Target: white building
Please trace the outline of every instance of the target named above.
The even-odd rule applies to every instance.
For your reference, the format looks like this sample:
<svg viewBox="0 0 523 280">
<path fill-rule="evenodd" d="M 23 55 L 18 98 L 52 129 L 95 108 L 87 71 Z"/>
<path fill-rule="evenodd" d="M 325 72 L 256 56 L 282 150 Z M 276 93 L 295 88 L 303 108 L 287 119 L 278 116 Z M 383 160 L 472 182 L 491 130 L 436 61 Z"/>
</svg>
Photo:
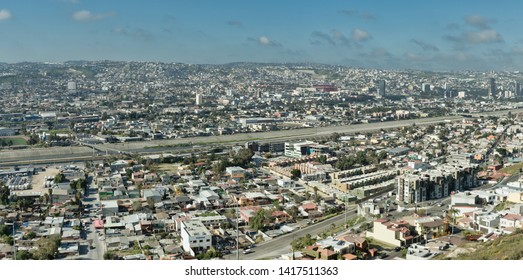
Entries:
<svg viewBox="0 0 523 280">
<path fill-rule="evenodd" d="M 455 194 L 451 196 L 451 204 L 452 206 L 457 205 L 473 205 L 480 204 L 480 199 L 478 195 L 470 192 L 461 192 L 459 193 L 455 193 Z"/>
<path fill-rule="evenodd" d="M 101 205 L 102 211 L 102 215 L 108 217 L 117 215 L 119 211 L 118 212 L 118 207 L 117 200 L 110 200 L 108 201 L 103 201 Z"/>
<path fill-rule="evenodd" d="M 193 256 L 202 252 L 204 252 L 211 248 L 212 242 L 212 235 L 208 229 L 203 225 L 202 221 L 191 220 L 187 221 L 183 221 L 181 224 L 181 229 L 182 247 Z"/>
<path fill-rule="evenodd" d="M 204 101 L 203 99 L 203 95 L 201 94 L 196 94 L 196 99 L 195 101 L 196 105 L 202 105 Z"/>
</svg>

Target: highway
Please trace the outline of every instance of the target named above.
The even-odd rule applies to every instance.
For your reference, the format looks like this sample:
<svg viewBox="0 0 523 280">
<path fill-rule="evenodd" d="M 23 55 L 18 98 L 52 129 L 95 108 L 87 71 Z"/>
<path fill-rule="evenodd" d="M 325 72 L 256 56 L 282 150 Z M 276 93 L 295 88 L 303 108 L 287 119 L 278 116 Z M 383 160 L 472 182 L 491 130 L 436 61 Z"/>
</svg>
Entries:
<svg viewBox="0 0 523 280">
<path fill-rule="evenodd" d="M 335 133 L 363 133 L 383 129 L 390 129 L 408 126 L 415 124 L 420 126 L 440 123 L 447 120 L 452 121 L 462 120 L 464 116 L 443 116 L 445 117 L 424 118 L 372 123 L 288 130 L 253 133 L 245 133 L 219 136 L 197 137 L 124 143 L 96 145 L 97 154 L 92 153 L 92 148 L 87 146 L 67 147 L 55 147 L 43 149 L 33 149 L 12 151 L 8 150 L 0 151 L 0 166 L 7 166 L 49 162 L 59 163 L 84 161 L 94 158 L 103 160 L 104 156 L 99 153 L 107 150 L 107 156 L 118 154 L 146 154 L 166 152 L 177 154 L 186 154 L 193 153 L 216 146 L 232 146 L 250 141 L 268 142 L 275 141 L 287 141 L 299 139 L 310 139 L 316 137 L 325 137 Z M 523 109 L 512 109 L 499 111 L 470 114 L 474 117 L 485 116 L 497 116 L 506 115 L 509 111 L 513 113 L 523 113 Z"/>
</svg>

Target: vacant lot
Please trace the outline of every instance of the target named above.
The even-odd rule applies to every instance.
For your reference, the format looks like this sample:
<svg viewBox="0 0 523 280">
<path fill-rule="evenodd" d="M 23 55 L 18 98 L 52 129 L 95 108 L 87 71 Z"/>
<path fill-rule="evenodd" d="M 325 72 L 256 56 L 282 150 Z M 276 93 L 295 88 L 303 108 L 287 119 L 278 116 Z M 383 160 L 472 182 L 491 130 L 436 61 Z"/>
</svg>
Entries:
<svg viewBox="0 0 523 280">
<path fill-rule="evenodd" d="M 4 140 L 5 141 L 12 141 L 13 144 L 11 145 L 27 145 L 27 142 L 28 138 L 27 137 L 15 136 L 9 136 L 7 137 L 0 137 L 0 139 Z"/>
<path fill-rule="evenodd" d="M 178 169 L 180 165 L 176 164 L 159 164 L 158 166 L 158 170 L 161 171 L 167 172 L 171 172 L 173 173 L 178 172 Z"/>
<path fill-rule="evenodd" d="M 523 167 L 523 163 L 518 163 L 511 166 L 503 168 L 499 171 L 510 174 L 515 174 Z"/>
</svg>

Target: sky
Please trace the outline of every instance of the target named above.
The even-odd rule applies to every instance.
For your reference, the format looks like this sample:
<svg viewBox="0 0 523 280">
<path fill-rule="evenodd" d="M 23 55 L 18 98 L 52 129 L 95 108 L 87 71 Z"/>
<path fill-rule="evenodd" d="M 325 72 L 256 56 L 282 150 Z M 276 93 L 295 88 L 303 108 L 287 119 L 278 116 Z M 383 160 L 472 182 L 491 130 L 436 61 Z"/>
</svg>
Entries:
<svg viewBox="0 0 523 280">
<path fill-rule="evenodd" d="M 412 0 L 368 0 L 362 1 L 334 0 L 133 0 L 0 0 L 0 62 L 62 62 L 70 60 L 158 61 L 203 64 L 219 64 L 232 62 L 307 63 L 319 63 L 357 67 L 387 69 L 414 69 L 444 71 L 464 70 L 495 71 L 508 70 L 523 70 L 523 32 L 519 31 L 523 24 L 523 1 L 449 0 L 428 1 Z"/>
</svg>

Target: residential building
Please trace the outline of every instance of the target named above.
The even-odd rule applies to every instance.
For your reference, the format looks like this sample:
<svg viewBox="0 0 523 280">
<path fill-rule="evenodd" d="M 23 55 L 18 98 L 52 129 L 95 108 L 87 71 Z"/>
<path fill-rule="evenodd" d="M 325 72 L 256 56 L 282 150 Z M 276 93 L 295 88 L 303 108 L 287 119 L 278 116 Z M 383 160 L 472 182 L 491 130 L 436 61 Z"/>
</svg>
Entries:
<svg viewBox="0 0 523 280">
<path fill-rule="evenodd" d="M 400 221 L 392 222 L 388 219 L 379 219 L 374 221 L 373 231 L 368 231 L 366 236 L 376 239 L 376 240 L 390 244 L 394 246 L 401 246 L 408 245 L 415 242 L 416 238 L 413 234 L 411 229 L 413 229 L 411 225 L 404 221 Z"/>
</svg>

